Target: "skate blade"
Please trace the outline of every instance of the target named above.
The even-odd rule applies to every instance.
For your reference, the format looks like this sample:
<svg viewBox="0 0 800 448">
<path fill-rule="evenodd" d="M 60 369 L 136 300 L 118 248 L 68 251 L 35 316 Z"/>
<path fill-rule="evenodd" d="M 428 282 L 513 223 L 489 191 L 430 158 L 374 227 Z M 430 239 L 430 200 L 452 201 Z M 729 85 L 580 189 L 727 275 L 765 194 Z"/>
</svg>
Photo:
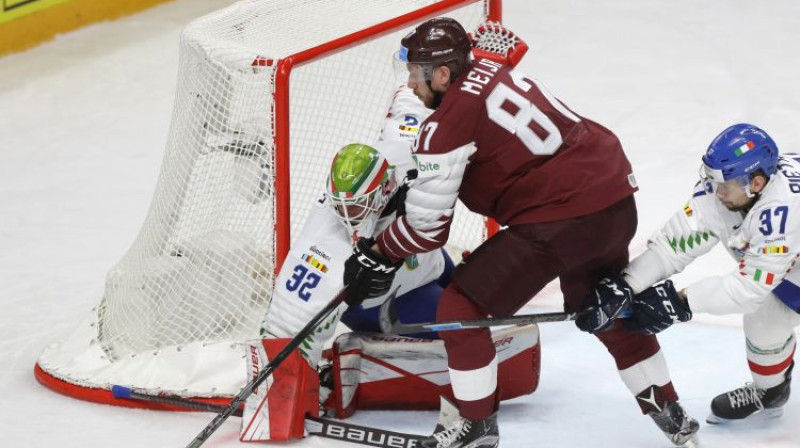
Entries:
<svg viewBox="0 0 800 448">
<path fill-rule="evenodd" d="M 707 423 L 717 425 L 723 425 L 747 423 L 778 418 L 783 415 L 783 408 L 767 409 L 757 412 L 743 419 L 728 419 L 717 416 L 713 413 L 709 414 L 706 420 Z"/>
<path fill-rule="evenodd" d="M 672 438 L 670 438 L 673 443 L 678 447 L 691 448 L 700 448 L 699 438 L 695 432 L 689 439 L 682 442 L 677 441 Z"/>
<path fill-rule="evenodd" d="M 699 442 L 699 439 L 695 436 L 694 436 L 684 444 L 684 448 L 700 448 L 701 446 Z"/>
</svg>

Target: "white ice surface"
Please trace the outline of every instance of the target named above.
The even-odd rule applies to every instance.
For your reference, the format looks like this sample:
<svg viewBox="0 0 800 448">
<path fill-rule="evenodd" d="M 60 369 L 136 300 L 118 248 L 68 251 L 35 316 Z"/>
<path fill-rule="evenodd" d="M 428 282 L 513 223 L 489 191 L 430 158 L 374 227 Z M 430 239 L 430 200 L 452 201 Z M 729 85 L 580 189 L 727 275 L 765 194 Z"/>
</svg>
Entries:
<svg viewBox="0 0 800 448">
<path fill-rule="evenodd" d="M 170 119 L 177 68 L 178 32 L 191 19 L 232 2 L 228 0 L 179 0 L 122 20 L 90 26 L 24 53 L 0 58 L 0 323 L 0 447 L 183 447 L 212 417 L 208 414 L 173 414 L 100 406 L 60 396 L 35 383 L 31 368 L 45 345 L 66 336 L 101 296 L 105 272 L 129 248 L 144 218 L 159 170 Z M 507 25 L 526 39 L 532 49 L 522 64 L 523 71 L 544 81 L 557 95 L 578 112 L 610 127 L 620 136 L 633 163 L 642 190 L 637 196 L 641 224 L 631 252 L 640 252 L 648 234 L 685 202 L 695 179 L 700 156 L 709 141 L 725 126 L 742 120 L 757 123 L 770 132 L 783 151 L 800 151 L 800 3 L 794 1 L 696 0 L 535 1 L 507 0 L 504 10 Z M 542 325 L 543 372 L 537 393 L 502 405 L 500 419 L 503 447 L 665 447 L 670 445 L 647 418 L 641 416 L 603 347 L 568 323 Z M 717 318 L 702 317 L 667 332 L 660 338 L 683 403 L 692 415 L 704 420 L 711 397 L 749 380 L 739 317 Z M 703 447 L 800 447 L 800 397 L 793 396 L 782 419 L 730 428 L 702 426 Z M 351 421 L 402 431 L 428 432 L 436 419 L 433 412 L 359 412 Z M 677 278 L 680 284 L 733 269 L 733 263 L 719 249 Z M 205 446 L 236 447 L 237 421 L 231 418 Z M 537 298 L 535 309 L 557 308 L 561 297 L 553 284 Z M 287 444 L 300 447 L 346 446 L 312 438 Z"/>
</svg>

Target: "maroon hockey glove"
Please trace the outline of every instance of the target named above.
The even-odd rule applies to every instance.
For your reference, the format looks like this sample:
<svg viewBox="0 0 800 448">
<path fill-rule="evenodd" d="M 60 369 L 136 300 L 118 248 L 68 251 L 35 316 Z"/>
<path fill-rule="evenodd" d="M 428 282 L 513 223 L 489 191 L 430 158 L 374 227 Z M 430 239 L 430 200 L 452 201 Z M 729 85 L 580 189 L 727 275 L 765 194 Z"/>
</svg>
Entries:
<svg viewBox="0 0 800 448">
<path fill-rule="evenodd" d="M 619 274 L 614 274 L 601 280 L 584 301 L 584 310 L 577 313 L 575 322 L 580 330 L 591 333 L 601 332 L 612 327 L 616 318 L 627 309 L 633 298 L 633 290 Z"/>
<path fill-rule="evenodd" d="M 371 249 L 375 240 L 371 238 L 360 238 L 357 242 L 352 255 L 345 261 L 344 272 L 344 284 L 348 291 L 348 297 L 346 301 L 349 306 L 358 306 L 366 299 L 382 296 L 388 292 L 394 279 L 395 274 L 403 262 L 394 263 L 382 254 Z"/>
<path fill-rule="evenodd" d="M 668 280 L 663 283 L 655 285 L 636 295 L 631 304 L 632 316 L 624 321 L 625 327 L 630 330 L 650 334 L 657 334 L 677 322 L 685 322 L 693 318 L 688 302 L 679 296 L 673 285 L 672 281 Z"/>
</svg>

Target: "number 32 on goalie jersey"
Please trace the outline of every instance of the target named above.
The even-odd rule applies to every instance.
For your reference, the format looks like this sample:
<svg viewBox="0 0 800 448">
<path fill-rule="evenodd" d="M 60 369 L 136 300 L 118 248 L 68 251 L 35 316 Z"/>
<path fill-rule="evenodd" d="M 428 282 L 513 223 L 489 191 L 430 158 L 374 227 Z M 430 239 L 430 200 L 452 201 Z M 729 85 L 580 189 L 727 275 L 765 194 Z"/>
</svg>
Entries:
<svg viewBox="0 0 800 448">
<path fill-rule="evenodd" d="M 308 302 L 311 298 L 312 290 L 318 286 L 321 279 L 320 275 L 314 272 L 309 271 L 309 269 L 301 264 L 294 267 L 292 275 L 285 283 L 286 289 L 291 292 L 297 291 L 298 296 L 304 301 Z"/>
</svg>

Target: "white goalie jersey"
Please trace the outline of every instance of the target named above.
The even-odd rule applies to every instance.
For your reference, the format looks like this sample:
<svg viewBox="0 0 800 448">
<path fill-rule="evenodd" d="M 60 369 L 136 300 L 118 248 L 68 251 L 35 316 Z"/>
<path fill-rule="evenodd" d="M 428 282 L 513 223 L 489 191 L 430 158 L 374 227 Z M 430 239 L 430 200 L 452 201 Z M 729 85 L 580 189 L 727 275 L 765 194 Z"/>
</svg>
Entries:
<svg viewBox="0 0 800 448">
<path fill-rule="evenodd" d="M 692 196 L 683 208 L 649 239 L 647 250 L 633 260 L 625 270 L 625 276 L 636 293 L 682 270 L 696 258 L 710 251 L 717 242 L 723 242 L 728 252 L 737 263 L 737 268 L 725 275 L 707 278 L 691 285 L 686 289 L 692 311 L 716 314 L 749 313 L 757 309 L 793 266 L 800 252 L 800 156 L 791 154 L 780 157 L 777 172 L 770 179 L 751 210 L 746 213 L 730 211 L 717 199 L 711 182 L 703 181 L 698 183 Z"/>
<path fill-rule="evenodd" d="M 271 306 L 262 326 L 262 334 L 279 338 L 294 337 L 343 287 L 344 262 L 352 255 L 353 243 L 351 235 L 332 210 L 326 195 L 322 193 L 311 211 L 300 234 L 293 244 L 286 258 L 276 281 Z M 421 123 L 430 113 L 407 87 L 403 87 L 395 94 L 381 134 L 381 140 L 370 145 L 383 154 L 394 169 L 397 182 L 401 184 L 408 170 L 416 167 L 411 156 L 411 146 Z M 411 290 L 435 280 L 442 274 L 445 264 L 441 251 L 435 251 L 407 258 L 396 275 L 388 294 L 364 301 L 363 308 L 379 307 L 390 295 L 400 296 Z M 341 314 L 346 310 L 346 304 L 338 309 L 325 322 L 300 348 L 311 364 L 315 365 L 319 359 L 323 343 L 332 336 Z M 393 213 L 380 219 L 372 236 L 376 235 L 392 222 L 395 217 Z"/>
</svg>

